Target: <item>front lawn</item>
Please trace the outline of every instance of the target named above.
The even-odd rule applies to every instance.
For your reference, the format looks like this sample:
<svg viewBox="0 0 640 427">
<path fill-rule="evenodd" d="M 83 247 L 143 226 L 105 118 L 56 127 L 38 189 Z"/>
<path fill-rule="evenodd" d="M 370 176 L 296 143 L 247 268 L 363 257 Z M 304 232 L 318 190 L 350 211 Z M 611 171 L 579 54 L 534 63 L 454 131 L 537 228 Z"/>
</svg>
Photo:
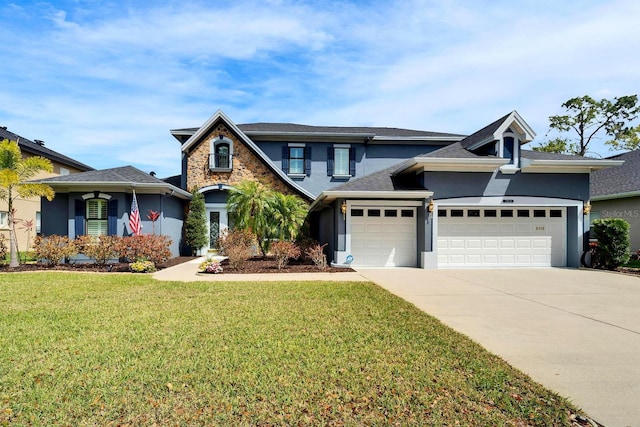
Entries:
<svg viewBox="0 0 640 427">
<path fill-rule="evenodd" d="M 147 276 L 122 274 L 50 273 L 12 273 L 0 275 L 0 425 L 350 425 L 509 425 L 528 426 L 569 425 L 568 416 L 576 410 L 563 399 L 541 387 L 467 339 L 389 293 L 369 283 L 224 283 L 208 282 L 186 283 L 158 282 Z"/>
</svg>

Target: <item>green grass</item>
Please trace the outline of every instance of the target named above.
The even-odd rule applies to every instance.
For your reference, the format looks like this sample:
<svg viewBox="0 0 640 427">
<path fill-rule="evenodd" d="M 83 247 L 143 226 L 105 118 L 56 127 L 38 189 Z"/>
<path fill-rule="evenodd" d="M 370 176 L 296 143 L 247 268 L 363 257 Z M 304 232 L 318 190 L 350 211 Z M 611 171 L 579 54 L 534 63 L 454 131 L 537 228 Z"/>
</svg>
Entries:
<svg viewBox="0 0 640 427">
<path fill-rule="evenodd" d="M 640 260 L 631 260 L 622 266 L 625 266 L 623 267 L 636 268 L 640 268 Z"/>
<path fill-rule="evenodd" d="M 370 283 L 178 283 L 154 281 L 151 277 L 125 274 L 39 273 L 0 274 L 0 425 L 284 425 L 538 425 L 568 425 L 568 415 L 576 409 L 474 343 L 396 297 Z"/>
</svg>

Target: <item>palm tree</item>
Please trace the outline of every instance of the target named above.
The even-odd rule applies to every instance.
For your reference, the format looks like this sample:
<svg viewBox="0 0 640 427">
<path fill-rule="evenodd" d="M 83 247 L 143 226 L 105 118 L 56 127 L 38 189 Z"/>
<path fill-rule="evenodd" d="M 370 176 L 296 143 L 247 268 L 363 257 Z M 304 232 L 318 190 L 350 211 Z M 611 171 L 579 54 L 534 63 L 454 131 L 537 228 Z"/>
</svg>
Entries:
<svg viewBox="0 0 640 427">
<path fill-rule="evenodd" d="M 240 229 L 249 229 L 255 234 L 263 256 L 266 255 L 270 245 L 270 238 L 273 237 L 276 228 L 272 217 L 271 216 L 272 211 L 271 207 L 274 194 L 271 190 L 259 182 L 246 180 L 242 182 L 230 191 L 227 203 L 228 211 L 234 214 L 235 220 L 235 226 Z"/>
<path fill-rule="evenodd" d="M 277 235 L 280 240 L 295 240 L 304 221 L 307 215 L 308 207 L 306 203 L 300 198 L 294 195 L 285 195 L 281 193 L 275 193 L 272 205 L 273 217 L 277 225 Z"/>
<path fill-rule="evenodd" d="M 50 202 L 54 196 L 53 188 L 45 184 L 24 182 L 33 178 L 40 172 L 53 172 L 51 161 L 43 157 L 37 156 L 23 158 L 18 143 L 14 141 L 5 140 L 0 143 L 0 199 L 8 202 L 8 221 L 10 228 L 10 268 L 19 266 L 14 216 L 15 212 L 13 205 L 16 198 L 46 197 Z"/>
</svg>

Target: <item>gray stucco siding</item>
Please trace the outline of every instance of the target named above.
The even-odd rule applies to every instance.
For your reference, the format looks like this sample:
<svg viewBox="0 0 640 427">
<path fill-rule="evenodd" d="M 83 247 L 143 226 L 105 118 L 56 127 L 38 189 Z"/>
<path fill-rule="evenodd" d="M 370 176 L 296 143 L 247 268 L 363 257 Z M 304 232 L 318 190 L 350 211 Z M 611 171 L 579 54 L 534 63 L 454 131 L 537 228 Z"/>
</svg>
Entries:
<svg viewBox="0 0 640 427">
<path fill-rule="evenodd" d="M 470 172 L 423 172 L 422 181 L 425 188 L 434 192 L 434 199 L 443 199 L 461 197 L 496 196 L 522 196 L 556 198 L 587 201 L 589 197 L 589 174 L 537 174 L 517 173 L 513 175 L 506 175 L 499 172 L 490 173 Z"/>
<path fill-rule="evenodd" d="M 327 160 L 328 148 L 333 147 L 335 143 L 313 142 L 300 141 L 311 148 L 311 170 L 309 176 L 291 176 L 300 186 L 317 196 L 323 191 L 360 177 L 379 171 L 399 163 L 407 159 L 436 150 L 442 146 L 408 145 L 380 145 L 350 144 L 355 150 L 356 173 L 354 177 L 332 177 L 327 175 Z M 258 142 L 257 144 L 278 168 L 282 168 L 282 150 L 290 143 L 286 142 Z"/>
</svg>

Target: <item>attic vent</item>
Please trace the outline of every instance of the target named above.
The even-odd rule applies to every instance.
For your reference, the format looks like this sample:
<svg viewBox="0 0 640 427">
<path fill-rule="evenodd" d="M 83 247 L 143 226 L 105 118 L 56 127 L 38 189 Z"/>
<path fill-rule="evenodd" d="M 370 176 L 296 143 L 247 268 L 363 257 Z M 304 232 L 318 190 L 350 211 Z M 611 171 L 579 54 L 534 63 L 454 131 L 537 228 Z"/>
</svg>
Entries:
<svg viewBox="0 0 640 427">
<path fill-rule="evenodd" d="M 38 139 L 34 140 L 35 143 L 40 146 L 44 146 L 45 144 L 43 140 L 39 140 Z"/>
</svg>

